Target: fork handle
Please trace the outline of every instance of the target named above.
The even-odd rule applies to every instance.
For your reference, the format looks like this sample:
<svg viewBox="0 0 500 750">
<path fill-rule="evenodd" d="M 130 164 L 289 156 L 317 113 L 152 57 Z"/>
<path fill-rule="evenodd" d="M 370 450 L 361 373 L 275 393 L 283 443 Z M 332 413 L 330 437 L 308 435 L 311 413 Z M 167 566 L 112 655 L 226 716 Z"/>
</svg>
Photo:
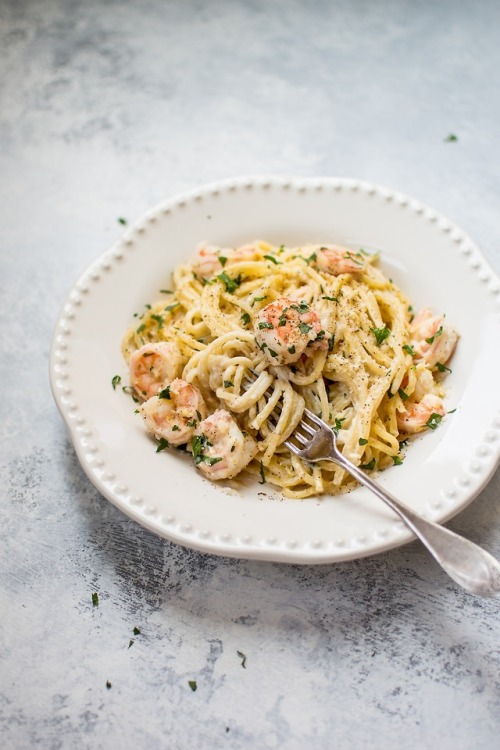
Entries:
<svg viewBox="0 0 500 750">
<path fill-rule="evenodd" d="M 380 485 L 365 474 L 363 470 L 353 464 L 338 452 L 334 460 L 363 485 L 369 489 L 389 506 L 421 541 L 449 576 L 470 593 L 485 596 L 500 596 L 500 563 L 484 549 L 446 528 L 423 518 L 398 500 Z"/>
</svg>

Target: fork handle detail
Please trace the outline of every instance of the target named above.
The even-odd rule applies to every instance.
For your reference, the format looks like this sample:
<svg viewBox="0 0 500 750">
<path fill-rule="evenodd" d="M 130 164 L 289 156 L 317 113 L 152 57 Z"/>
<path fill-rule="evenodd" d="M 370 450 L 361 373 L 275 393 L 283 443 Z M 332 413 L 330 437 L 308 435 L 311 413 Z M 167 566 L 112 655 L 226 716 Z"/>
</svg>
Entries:
<svg viewBox="0 0 500 750">
<path fill-rule="evenodd" d="M 380 485 L 365 474 L 363 470 L 353 464 L 338 452 L 336 457 L 332 459 L 389 506 L 421 541 L 448 575 L 466 590 L 477 595 L 488 596 L 500 596 L 500 563 L 484 549 L 439 524 L 426 520 L 398 500 Z"/>
</svg>

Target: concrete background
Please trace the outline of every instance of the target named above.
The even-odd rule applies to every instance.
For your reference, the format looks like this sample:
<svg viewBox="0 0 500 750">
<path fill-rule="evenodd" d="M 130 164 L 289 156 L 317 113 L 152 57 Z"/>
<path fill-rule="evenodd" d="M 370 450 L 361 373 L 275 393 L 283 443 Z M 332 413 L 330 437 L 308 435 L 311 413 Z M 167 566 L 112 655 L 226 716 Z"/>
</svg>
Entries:
<svg viewBox="0 0 500 750">
<path fill-rule="evenodd" d="M 370 559 L 337 565 L 304 567 L 220 559 L 177 547 L 136 526 L 99 495 L 82 472 L 48 388 L 48 354 L 59 307 L 74 280 L 120 233 L 119 216 L 132 220 L 160 200 L 203 183 L 244 174 L 351 176 L 387 185 L 415 196 L 456 221 L 477 241 L 496 270 L 500 271 L 498 166 L 500 154 L 500 5 L 494 1 L 320 0 L 107 1 L 0 1 L 0 272 L 1 307 L 0 584 L 0 744 L 5 748 L 336 748 L 496 750 L 500 728 L 499 602 L 475 599 L 456 589 L 417 543 Z M 488 487 L 450 526 L 500 556 L 499 472 Z M 92 606 L 91 592 L 99 593 L 99 606 Z"/>
</svg>

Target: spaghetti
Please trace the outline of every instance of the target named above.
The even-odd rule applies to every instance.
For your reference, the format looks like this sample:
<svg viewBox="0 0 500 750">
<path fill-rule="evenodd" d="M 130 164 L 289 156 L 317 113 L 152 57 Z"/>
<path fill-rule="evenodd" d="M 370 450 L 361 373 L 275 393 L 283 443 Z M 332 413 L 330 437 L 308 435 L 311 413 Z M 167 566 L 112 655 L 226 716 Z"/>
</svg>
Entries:
<svg viewBox="0 0 500 750">
<path fill-rule="evenodd" d="M 380 470 L 402 462 L 401 443 L 409 434 L 435 427 L 444 415 L 442 378 L 457 341 L 457 333 L 427 308 L 415 316 L 405 295 L 376 267 L 377 256 L 335 245 L 288 247 L 258 241 L 232 250 L 200 245 L 195 260 L 174 270 L 172 290 L 162 290 L 163 299 L 151 306 L 125 334 L 121 350 L 130 367 L 130 381 L 147 429 L 160 441 L 160 446 L 185 446 L 193 455 L 196 466 L 211 480 L 232 478 L 245 469 L 280 488 L 287 497 L 302 498 L 323 493 L 337 494 L 351 488 L 355 481 L 340 467 L 328 461 L 310 465 L 293 455 L 283 444 L 300 421 L 305 406 L 333 428 L 341 452 L 354 463 L 368 470 Z M 267 419 L 278 403 L 282 411 L 274 428 Z M 248 370 L 253 370 L 254 383 L 247 385 Z"/>
</svg>

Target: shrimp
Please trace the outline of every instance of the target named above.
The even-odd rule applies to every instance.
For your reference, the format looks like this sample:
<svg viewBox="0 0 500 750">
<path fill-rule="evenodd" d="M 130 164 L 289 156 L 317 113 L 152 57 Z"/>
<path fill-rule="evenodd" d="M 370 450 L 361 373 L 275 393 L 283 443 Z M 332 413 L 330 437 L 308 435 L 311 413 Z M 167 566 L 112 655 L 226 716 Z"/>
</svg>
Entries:
<svg viewBox="0 0 500 750">
<path fill-rule="evenodd" d="M 258 252 L 253 244 L 246 245 L 236 249 L 228 248 L 221 248 L 203 243 L 200 243 L 197 248 L 197 254 L 193 263 L 193 272 L 201 277 L 208 278 L 222 272 L 225 266 L 238 262 L 256 259 Z"/>
<path fill-rule="evenodd" d="M 430 426 L 429 421 L 434 414 L 440 417 L 444 416 L 446 412 L 441 398 L 432 394 L 427 394 L 418 402 L 407 402 L 405 405 L 405 411 L 401 413 L 397 411 L 397 424 L 400 431 L 406 433 L 416 433 Z"/>
<path fill-rule="evenodd" d="M 324 337 L 328 335 L 323 329 L 320 318 L 317 312 L 304 301 L 299 303 L 290 298 L 281 298 L 269 304 L 260 311 L 256 317 L 254 325 L 254 331 L 257 343 L 272 364 L 289 364 L 298 361 L 308 345 L 315 341 L 315 347 L 327 348 L 328 344 Z"/>
<path fill-rule="evenodd" d="M 203 398 L 199 390 L 182 379 L 176 378 L 158 395 L 152 397 L 142 404 L 139 411 L 144 419 L 147 430 L 158 439 L 162 438 L 172 445 L 181 445 L 187 443 L 193 436 L 200 421 L 205 418 L 207 411 Z"/>
<path fill-rule="evenodd" d="M 417 314 L 410 325 L 411 343 L 415 352 L 415 360 L 422 360 L 431 366 L 446 363 L 452 355 L 458 340 L 458 334 L 451 326 L 445 325 L 445 316 L 434 316 L 429 308 L 425 308 Z"/>
<path fill-rule="evenodd" d="M 179 375 L 183 364 L 182 356 L 176 347 L 170 342 L 146 343 L 132 354 L 130 361 L 130 374 L 131 386 L 144 401 L 156 395 L 167 385 Z"/>
<path fill-rule="evenodd" d="M 232 478 L 242 471 L 256 455 L 258 448 L 256 441 L 247 433 L 242 432 L 233 416 L 227 410 L 219 409 L 199 424 L 192 442 L 193 455 L 197 466 L 207 478 L 215 480 Z"/>
<path fill-rule="evenodd" d="M 316 253 L 316 259 L 315 264 L 318 270 L 337 276 L 337 275 L 349 273 L 360 273 L 365 269 L 366 263 L 363 257 L 346 248 L 336 245 L 328 245 L 320 248 Z"/>
</svg>

